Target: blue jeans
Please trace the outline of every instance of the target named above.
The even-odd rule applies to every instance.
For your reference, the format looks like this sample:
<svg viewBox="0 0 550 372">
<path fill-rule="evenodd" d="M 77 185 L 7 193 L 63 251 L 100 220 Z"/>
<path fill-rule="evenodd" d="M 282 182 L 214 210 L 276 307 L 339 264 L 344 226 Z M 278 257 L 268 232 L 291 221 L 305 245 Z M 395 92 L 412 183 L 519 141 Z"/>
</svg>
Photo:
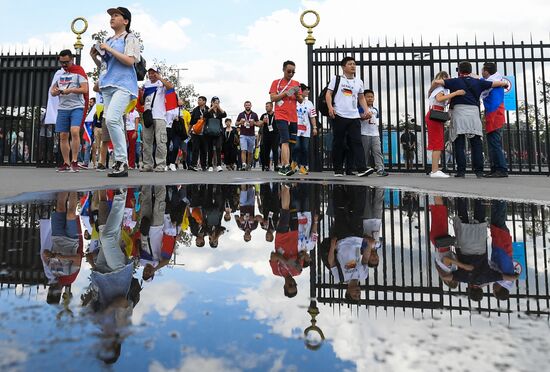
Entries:
<svg viewBox="0 0 550 372">
<path fill-rule="evenodd" d="M 487 134 L 487 138 L 488 152 L 491 168 L 491 172 L 498 172 L 507 173 L 508 168 L 502 145 L 502 140 L 501 129 L 497 129 Z"/>
<path fill-rule="evenodd" d="M 476 135 L 469 139 L 471 150 L 472 162 L 472 166 L 473 170 L 476 174 L 483 172 L 483 148 L 482 141 L 480 136 Z M 457 173 L 466 173 L 466 157 L 465 150 L 466 136 L 463 134 L 457 136 L 456 140 L 454 142 L 454 148 L 457 167 Z"/>
<path fill-rule="evenodd" d="M 125 125 L 123 120 L 123 116 L 130 101 L 131 95 L 130 93 L 113 87 L 109 87 L 102 89 L 102 93 L 104 101 L 104 114 L 105 120 L 114 149 L 114 159 L 123 163 L 128 164 L 127 145 L 126 140 Z"/>
<path fill-rule="evenodd" d="M 142 158 L 141 153 L 141 142 L 136 142 L 135 151 L 135 157 L 136 165 L 140 163 Z"/>
<path fill-rule="evenodd" d="M 292 152 L 292 160 L 299 165 L 308 166 L 309 145 L 310 139 L 309 137 L 297 136 L 297 140 Z"/>
</svg>

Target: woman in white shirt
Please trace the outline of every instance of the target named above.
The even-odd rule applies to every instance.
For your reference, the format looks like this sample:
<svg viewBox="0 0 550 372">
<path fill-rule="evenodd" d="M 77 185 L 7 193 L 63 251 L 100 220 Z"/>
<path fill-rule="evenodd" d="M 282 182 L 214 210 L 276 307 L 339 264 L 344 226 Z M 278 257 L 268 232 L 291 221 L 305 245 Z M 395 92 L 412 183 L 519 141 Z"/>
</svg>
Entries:
<svg viewBox="0 0 550 372">
<path fill-rule="evenodd" d="M 449 178 L 449 175 L 446 174 L 439 169 L 439 165 L 441 154 L 444 149 L 445 142 L 444 139 L 444 122 L 434 120 L 430 119 L 430 110 L 446 111 L 446 107 L 451 99 L 456 96 L 465 95 L 465 90 L 459 90 L 449 94 L 449 90 L 442 87 L 438 87 L 428 92 L 429 98 L 429 109 L 426 115 L 425 119 L 427 127 L 428 141 L 427 150 L 432 151 L 432 170 L 430 174 L 430 178 Z M 448 73 L 443 70 L 436 75 L 435 79 L 449 79 L 450 77 Z"/>
</svg>

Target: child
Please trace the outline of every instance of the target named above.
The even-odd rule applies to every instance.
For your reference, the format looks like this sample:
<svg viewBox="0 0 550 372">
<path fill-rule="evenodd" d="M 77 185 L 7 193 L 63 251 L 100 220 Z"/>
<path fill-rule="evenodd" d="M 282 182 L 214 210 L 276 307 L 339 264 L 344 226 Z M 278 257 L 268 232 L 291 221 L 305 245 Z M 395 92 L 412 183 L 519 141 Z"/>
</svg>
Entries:
<svg viewBox="0 0 550 372">
<path fill-rule="evenodd" d="M 309 145 L 311 135 L 316 136 L 317 132 L 316 118 L 317 114 L 312 102 L 308 100 L 309 87 L 304 84 L 300 84 L 304 99 L 303 102 L 297 104 L 298 123 L 297 126 L 297 139 L 295 147 L 293 148 L 292 155 L 293 165 L 298 165 L 300 174 L 305 175 L 309 173 L 308 167 Z"/>
<path fill-rule="evenodd" d="M 382 177 L 388 176 L 388 173 L 384 169 L 384 160 L 382 155 L 380 138 L 379 133 L 379 112 L 377 108 L 373 106 L 375 97 L 373 91 L 367 88 L 364 93 L 371 117 L 361 121 L 361 137 L 363 148 L 365 155 L 365 160 L 368 164 L 371 154 L 374 158 L 377 176 Z M 359 109 L 361 114 L 362 108 Z"/>
</svg>

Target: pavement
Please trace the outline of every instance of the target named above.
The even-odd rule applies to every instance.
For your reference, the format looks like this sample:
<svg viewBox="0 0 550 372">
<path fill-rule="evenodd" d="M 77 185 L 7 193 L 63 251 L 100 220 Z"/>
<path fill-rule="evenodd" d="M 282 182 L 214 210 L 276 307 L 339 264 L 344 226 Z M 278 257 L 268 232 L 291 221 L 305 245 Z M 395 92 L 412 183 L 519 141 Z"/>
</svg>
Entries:
<svg viewBox="0 0 550 372">
<path fill-rule="evenodd" d="M 41 193 L 50 193 L 54 191 L 87 190 L 111 186 L 137 186 L 141 185 L 215 183 L 223 184 L 234 183 L 254 183 L 284 181 L 292 182 L 348 183 L 369 186 L 422 192 L 447 196 L 463 196 L 531 202 L 550 205 L 550 176 L 513 176 L 503 179 L 478 179 L 473 175 L 467 175 L 465 179 L 432 179 L 424 174 L 392 173 L 387 177 L 378 177 L 374 175 L 362 178 L 351 176 L 337 178 L 330 172 L 311 173 L 306 176 L 294 175 L 290 177 L 283 177 L 273 172 L 263 172 L 255 170 L 246 172 L 238 171 L 231 172 L 225 171 L 219 173 L 183 171 L 159 173 L 142 173 L 131 170 L 128 178 L 109 178 L 105 172 L 97 172 L 93 170 L 84 170 L 78 173 L 56 173 L 53 168 L 17 167 L 0 167 L 0 203 L 26 201 L 40 198 Z"/>
</svg>

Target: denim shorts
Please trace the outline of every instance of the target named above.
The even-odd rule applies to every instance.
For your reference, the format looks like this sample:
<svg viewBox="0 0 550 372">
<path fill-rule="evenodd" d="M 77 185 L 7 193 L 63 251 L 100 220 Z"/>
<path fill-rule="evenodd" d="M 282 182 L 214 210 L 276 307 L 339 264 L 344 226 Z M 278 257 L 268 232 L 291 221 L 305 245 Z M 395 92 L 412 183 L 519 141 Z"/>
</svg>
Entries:
<svg viewBox="0 0 550 372">
<path fill-rule="evenodd" d="M 57 119 L 55 127 L 56 132 L 59 133 L 66 132 L 66 133 L 70 132 L 70 127 L 80 127 L 83 117 L 83 108 L 76 108 L 71 110 L 58 110 Z"/>
<path fill-rule="evenodd" d="M 279 131 L 279 144 L 289 143 L 294 144 L 296 143 L 297 129 L 297 122 L 290 122 L 282 120 L 276 120 L 275 123 Z"/>
<path fill-rule="evenodd" d="M 246 151 L 250 153 L 254 152 L 255 146 L 255 136 L 245 136 L 241 135 L 240 138 L 240 143 L 241 151 Z"/>
<path fill-rule="evenodd" d="M 77 224 L 77 220 L 67 220 L 67 212 L 52 212 L 51 217 L 52 236 L 64 236 L 75 239 L 79 237 L 79 234 Z"/>
</svg>

